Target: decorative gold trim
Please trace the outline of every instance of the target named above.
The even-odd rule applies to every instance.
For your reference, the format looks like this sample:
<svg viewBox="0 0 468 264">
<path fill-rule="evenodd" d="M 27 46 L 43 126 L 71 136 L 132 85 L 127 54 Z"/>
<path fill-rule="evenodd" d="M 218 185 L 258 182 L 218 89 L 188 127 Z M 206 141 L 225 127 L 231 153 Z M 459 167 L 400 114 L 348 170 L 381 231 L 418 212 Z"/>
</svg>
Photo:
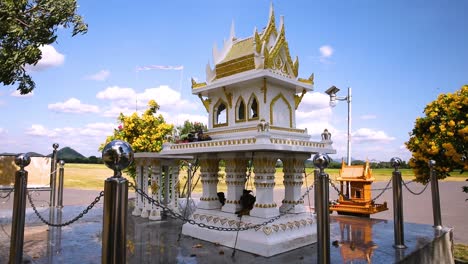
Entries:
<svg viewBox="0 0 468 264">
<path fill-rule="evenodd" d="M 273 125 L 273 107 L 277 100 L 278 100 L 281 98 L 287 104 L 289 111 L 289 127 L 292 128 L 292 110 L 291 106 L 282 93 L 280 93 L 271 101 L 270 106 L 270 125 Z"/>
<path fill-rule="evenodd" d="M 277 130 L 289 132 L 305 134 L 306 132 L 306 130 L 304 129 L 291 128 L 287 128 L 275 126 L 270 126 L 270 129 L 275 130 Z"/>
<path fill-rule="evenodd" d="M 275 22 L 275 17 L 273 7 L 271 7 L 271 12 L 269 18 L 268 24 L 261 38 L 262 42 L 265 41 L 269 41 L 269 38 L 272 33 L 277 33 Z"/>
<path fill-rule="evenodd" d="M 255 66 L 254 53 L 247 55 L 227 62 L 216 65 L 215 70 L 216 68 L 216 78 L 218 79 L 232 75 L 242 72 L 250 70 L 255 69 Z"/>
<path fill-rule="evenodd" d="M 325 148 L 325 144 L 323 143 L 314 142 L 310 141 L 297 140 L 278 138 L 270 138 L 270 142 L 274 144 L 290 145 L 294 145 L 306 147 Z"/>
<path fill-rule="evenodd" d="M 298 75 L 299 67 L 299 60 L 297 56 L 296 55 L 295 61 L 293 63 L 293 72 L 295 77 L 299 76 Z"/>
<path fill-rule="evenodd" d="M 200 99 L 205 108 L 208 113 L 210 112 L 209 110 L 210 108 L 211 100 L 210 98 L 204 99 L 203 98 L 201 94 L 198 94 L 198 96 Z"/>
<path fill-rule="evenodd" d="M 192 78 L 191 77 L 192 89 L 200 88 L 206 86 L 207 84 L 206 82 L 198 83 Z"/>
<path fill-rule="evenodd" d="M 303 90 L 300 96 L 299 96 L 295 94 L 294 93 L 295 106 L 296 111 L 298 107 L 302 100 L 304 96 L 307 92 L 304 88 Z"/>
<path fill-rule="evenodd" d="M 258 30 L 255 30 L 254 37 L 256 52 L 259 53 L 261 52 L 262 44 L 262 42 L 260 36 L 257 31 Z"/>
<path fill-rule="evenodd" d="M 226 89 L 227 88 L 223 86 L 223 91 L 226 97 L 227 101 L 229 105 L 229 108 L 232 108 L 232 93 L 228 93 Z"/>
<path fill-rule="evenodd" d="M 312 85 L 314 85 L 314 73 L 312 73 L 308 79 L 298 78 L 298 81 L 304 83 Z"/>
<path fill-rule="evenodd" d="M 256 138 L 245 138 L 241 139 L 234 139 L 218 141 L 214 141 L 198 142 L 189 143 L 175 144 L 170 146 L 170 149 L 173 150 L 192 149 L 204 147 L 208 148 L 215 147 L 222 147 L 230 145 L 246 145 L 255 144 L 256 140 Z"/>
</svg>

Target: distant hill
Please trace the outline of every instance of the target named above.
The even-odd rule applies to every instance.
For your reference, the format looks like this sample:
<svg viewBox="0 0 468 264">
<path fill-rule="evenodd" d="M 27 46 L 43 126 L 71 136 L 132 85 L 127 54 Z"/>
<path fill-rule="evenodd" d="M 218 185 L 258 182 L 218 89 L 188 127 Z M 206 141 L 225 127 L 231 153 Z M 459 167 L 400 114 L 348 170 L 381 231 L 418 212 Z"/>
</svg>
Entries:
<svg viewBox="0 0 468 264">
<path fill-rule="evenodd" d="M 69 147 L 65 147 L 57 151 L 57 159 L 60 160 L 68 160 L 81 159 L 85 159 L 87 158 L 75 150 Z M 51 154 L 47 156 L 51 156 L 53 154 Z"/>
</svg>

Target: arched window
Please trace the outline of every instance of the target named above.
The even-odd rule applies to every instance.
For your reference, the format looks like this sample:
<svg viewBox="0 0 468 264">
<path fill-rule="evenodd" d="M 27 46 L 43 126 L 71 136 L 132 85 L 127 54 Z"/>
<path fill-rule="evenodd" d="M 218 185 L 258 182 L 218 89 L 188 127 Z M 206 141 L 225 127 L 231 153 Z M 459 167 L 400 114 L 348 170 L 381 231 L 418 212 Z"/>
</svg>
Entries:
<svg viewBox="0 0 468 264">
<path fill-rule="evenodd" d="M 239 98 L 236 104 L 236 122 L 242 122 L 246 120 L 246 106 L 242 97 L 239 97 Z"/>
<path fill-rule="evenodd" d="M 249 100 L 248 111 L 248 119 L 251 120 L 255 120 L 259 118 L 259 108 L 258 101 L 255 95 L 253 93 Z"/>
<path fill-rule="evenodd" d="M 271 101 L 270 108 L 270 125 L 278 126 L 283 127 L 288 127 L 292 128 L 292 110 L 291 106 L 283 95 L 280 93 Z"/>
<path fill-rule="evenodd" d="M 227 125 L 228 121 L 228 117 L 226 104 L 224 101 L 220 100 L 219 100 L 215 106 L 214 109 L 214 114 L 213 118 L 214 118 L 213 123 L 215 127 L 218 126 L 223 126 Z"/>
</svg>

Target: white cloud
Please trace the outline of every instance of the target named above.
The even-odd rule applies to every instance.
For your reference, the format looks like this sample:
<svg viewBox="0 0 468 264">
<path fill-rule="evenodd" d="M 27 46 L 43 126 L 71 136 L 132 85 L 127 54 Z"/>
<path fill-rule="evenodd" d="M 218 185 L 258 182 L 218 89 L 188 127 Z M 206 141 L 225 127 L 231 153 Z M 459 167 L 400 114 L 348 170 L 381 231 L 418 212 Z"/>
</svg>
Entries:
<svg viewBox="0 0 468 264">
<path fill-rule="evenodd" d="M 321 46 L 319 49 L 322 58 L 327 58 L 331 57 L 334 52 L 334 50 L 331 46 L 327 45 L 323 45 L 325 46 Z"/>
<path fill-rule="evenodd" d="M 136 92 L 131 88 L 122 88 L 117 86 L 107 87 L 104 91 L 99 92 L 96 96 L 98 99 L 117 100 L 134 100 Z"/>
<path fill-rule="evenodd" d="M 34 136 L 48 137 L 52 137 L 56 135 L 56 133 L 52 131 L 49 130 L 42 125 L 38 124 L 33 124 L 28 130 L 27 128 L 26 134 Z"/>
<path fill-rule="evenodd" d="M 99 107 L 92 105 L 85 104 L 81 103 L 79 99 L 73 98 L 71 98 L 66 101 L 62 103 L 62 102 L 51 104 L 48 105 L 48 109 L 49 109 L 56 112 L 75 113 L 94 113 L 99 112 Z"/>
<path fill-rule="evenodd" d="M 65 60 L 65 56 L 57 51 L 52 45 L 44 45 L 39 47 L 42 53 L 42 58 L 40 59 L 36 65 L 28 65 L 26 66 L 26 70 L 36 71 L 40 71 L 44 70 L 48 68 L 59 66 L 63 64 Z"/>
<path fill-rule="evenodd" d="M 393 137 L 388 136 L 384 131 L 379 130 L 375 130 L 368 128 L 360 128 L 352 134 L 352 141 L 359 142 L 374 142 L 387 143 L 394 140 L 396 139 Z"/>
<path fill-rule="evenodd" d="M 375 119 L 378 117 L 375 115 L 367 114 L 369 115 L 364 115 L 360 116 L 360 119 L 364 120 L 368 120 Z"/>
<path fill-rule="evenodd" d="M 177 66 L 163 65 L 150 65 L 146 66 L 141 66 L 136 68 L 136 71 L 140 71 L 157 70 L 183 70 L 184 68 L 184 66 L 182 65 Z"/>
<path fill-rule="evenodd" d="M 108 70 L 102 70 L 98 72 L 97 73 L 85 76 L 85 79 L 90 80 L 100 81 L 104 81 L 107 80 L 110 75 L 110 71 Z"/>
<path fill-rule="evenodd" d="M 109 107 L 103 111 L 103 116 L 110 117 L 117 117 L 120 113 L 127 114 L 133 113 L 136 109 L 140 112 L 146 109 L 149 100 L 155 100 L 160 106 L 160 111 L 165 111 L 170 114 L 175 116 L 178 113 L 185 111 L 193 111 L 197 109 L 198 105 L 182 98 L 180 92 L 174 90 L 167 86 L 163 85 L 155 88 L 149 88 L 140 93 L 135 92 L 132 88 L 123 88 L 116 86 L 109 87 L 95 95 L 99 99 L 108 100 L 112 101 Z"/>
<path fill-rule="evenodd" d="M 17 90 L 13 91 L 10 95 L 11 96 L 21 98 L 25 98 L 32 97 L 34 95 L 34 91 L 31 92 L 27 94 L 23 95 L 21 94 L 19 90 Z"/>
<path fill-rule="evenodd" d="M 0 136 L 3 135 L 5 135 L 7 132 L 7 130 L 3 128 L 0 128 Z"/>
</svg>

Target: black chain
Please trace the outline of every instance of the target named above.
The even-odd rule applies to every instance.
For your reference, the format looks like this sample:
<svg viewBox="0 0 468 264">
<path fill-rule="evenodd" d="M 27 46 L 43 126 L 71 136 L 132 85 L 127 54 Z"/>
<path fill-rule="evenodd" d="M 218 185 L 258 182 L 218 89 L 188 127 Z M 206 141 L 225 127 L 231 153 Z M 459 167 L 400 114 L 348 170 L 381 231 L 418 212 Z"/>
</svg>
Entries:
<svg viewBox="0 0 468 264">
<path fill-rule="evenodd" d="M 386 185 L 378 195 L 374 198 L 371 200 L 374 202 L 384 194 L 382 193 L 386 193 L 384 192 L 390 189 L 391 189 L 393 188 L 389 186 L 392 181 L 392 178 L 390 178 Z"/>
<path fill-rule="evenodd" d="M 28 198 L 31 205 L 35 213 L 41 221 L 45 224 L 49 226 L 57 227 L 61 227 L 69 225 L 75 222 L 81 218 L 89 212 L 100 200 L 104 195 L 104 191 L 101 191 L 91 204 L 86 207 L 79 215 L 72 219 L 64 223 L 59 224 L 51 223 L 45 220 L 40 214 L 36 208 L 35 204 L 34 204 L 30 194 L 31 193 L 27 192 Z"/>
<path fill-rule="evenodd" d="M 3 199 L 9 198 L 11 194 L 14 190 L 13 187 L 5 196 L 1 196 L 0 194 L 0 198 Z"/>
<path fill-rule="evenodd" d="M 181 220 L 190 224 L 195 225 L 201 228 L 206 228 L 211 230 L 224 231 L 244 231 L 252 229 L 256 229 L 257 230 L 264 226 L 265 226 L 277 220 L 292 210 L 295 206 L 295 204 L 290 208 L 286 211 L 273 218 L 269 219 L 269 220 L 259 224 L 254 225 L 250 225 L 246 227 L 228 228 L 208 225 L 206 224 L 197 222 L 192 219 L 189 219 L 178 213 L 174 211 L 168 207 L 160 203 L 151 197 L 142 190 L 138 188 L 132 183 L 130 181 L 129 187 L 133 188 L 137 193 L 141 195 L 154 205 L 160 207 L 169 213 L 172 218 Z M 303 201 L 303 199 L 313 188 L 313 184 L 307 188 L 306 192 L 302 196 L 298 201 Z M 237 226 L 241 225 L 237 222 Z"/>
<path fill-rule="evenodd" d="M 430 181 L 427 182 L 424 187 L 420 192 L 415 192 L 410 189 L 404 181 L 402 181 L 402 182 L 405 187 L 411 194 L 415 195 L 419 195 L 423 193 L 427 188 L 429 185 L 429 183 Z M 410 181 L 409 183 L 410 183 L 414 181 Z"/>
</svg>

